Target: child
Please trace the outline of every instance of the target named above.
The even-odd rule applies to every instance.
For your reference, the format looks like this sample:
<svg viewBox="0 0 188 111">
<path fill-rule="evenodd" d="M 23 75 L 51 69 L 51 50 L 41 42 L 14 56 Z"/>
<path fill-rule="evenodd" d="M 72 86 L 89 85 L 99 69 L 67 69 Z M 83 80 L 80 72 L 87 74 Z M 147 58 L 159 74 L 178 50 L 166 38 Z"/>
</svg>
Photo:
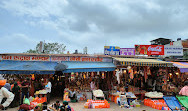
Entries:
<svg viewBox="0 0 188 111">
<path fill-rule="evenodd" d="M 57 102 L 53 104 L 52 107 L 53 108 L 57 110 L 59 109 L 60 105 L 59 101 L 55 101 Z"/>
<path fill-rule="evenodd" d="M 59 111 L 71 111 L 71 107 L 69 106 L 67 101 L 63 101 L 63 105 L 60 107 Z"/>
</svg>

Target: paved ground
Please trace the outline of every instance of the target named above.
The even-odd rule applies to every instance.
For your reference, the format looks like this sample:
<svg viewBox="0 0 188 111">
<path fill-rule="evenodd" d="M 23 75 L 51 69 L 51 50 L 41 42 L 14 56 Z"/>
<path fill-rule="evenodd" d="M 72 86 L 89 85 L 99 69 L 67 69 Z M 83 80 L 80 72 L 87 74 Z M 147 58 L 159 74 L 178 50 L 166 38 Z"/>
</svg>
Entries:
<svg viewBox="0 0 188 111">
<path fill-rule="evenodd" d="M 103 111 L 144 111 L 142 110 L 149 111 L 159 111 L 154 109 L 153 108 L 142 105 L 141 106 L 140 108 L 136 107 L 132 108 L 134 109 L 129 109 L 121 108 L 116 104 L 112 102 L 110 102 L 111 107 L 110 108 L 96 109 L 85 109 L 83 105 L 84 105 L 85 101 L 82 101 L 78 103 L 70 103 L 70 106 L 76 111 L 100 111 L 98 110 Z M 10 108 L 6 111 L 18 111 L 18 108 Z M 57 100 L 52 100 L 51 103 L 53 103 Z"/>
</svg>

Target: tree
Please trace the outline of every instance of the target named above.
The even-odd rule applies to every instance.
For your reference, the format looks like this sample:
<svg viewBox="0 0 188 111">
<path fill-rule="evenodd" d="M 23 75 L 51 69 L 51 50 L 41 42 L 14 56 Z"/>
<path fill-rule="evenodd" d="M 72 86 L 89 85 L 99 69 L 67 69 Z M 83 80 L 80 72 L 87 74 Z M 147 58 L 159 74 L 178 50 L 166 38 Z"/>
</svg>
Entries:
<svg viewBox="0 0 188 111">
<path fill-rule="evenodd" d="M 40 45 L 40 44 L 39 42 L 36 46 L 36 49 L 35 50 L 31 49 L 30 49 L 24 53 L 37 53 L 52 54 L 63 54 L 65 50 L 66 46 L 63 45 L 65 44 L 60 44 L 56 42 L 54 43 L 44 43 L 44 51 L 42 52 L 39 51 Z"/>
</svg>

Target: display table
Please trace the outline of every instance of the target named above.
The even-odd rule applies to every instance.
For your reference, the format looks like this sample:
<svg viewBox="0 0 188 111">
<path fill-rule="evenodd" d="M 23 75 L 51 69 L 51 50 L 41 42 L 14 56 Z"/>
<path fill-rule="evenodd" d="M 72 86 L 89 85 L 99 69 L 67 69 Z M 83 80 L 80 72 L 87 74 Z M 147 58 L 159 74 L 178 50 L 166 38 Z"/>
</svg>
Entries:
<svg viewBox="0 0 188 111">
<path fill-rule="evenodd" d="M 119 98 L 121 94 L 117 93 L 112 93 L 109 95 L 109 99 L 113 102 L 117 104 L 117 98 Z M 137 97 L 131 92 L 126 92 L 127 97 L 125 98 L 130 99 L 137 99 Z"/>
</svg>

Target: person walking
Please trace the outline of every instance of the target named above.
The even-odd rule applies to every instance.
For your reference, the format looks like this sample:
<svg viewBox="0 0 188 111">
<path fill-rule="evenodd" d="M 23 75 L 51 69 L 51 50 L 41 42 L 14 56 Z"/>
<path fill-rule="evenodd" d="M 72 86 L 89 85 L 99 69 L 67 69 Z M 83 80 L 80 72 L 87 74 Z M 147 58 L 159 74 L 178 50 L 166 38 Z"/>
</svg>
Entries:
<svg viewBox="0 0 188 111">
<path fill-rule="evenodd" d="M 14 98 L 14 94 L 6 89 L 4 86 L 6 84 L 6 80 L 5 79 L 1 79 L 0 82 L 0 101 L 1 105 L 0 103 L 0 109 L 4 110 L 4 108 L 8 107 L 10 105 Z M 7 99 L 3 102 L 2 103 L 3 98 L 5 98 Z"/>
<path fill-rule="evenodd" d="M 47 91 L 47 103 L 50 103 L 50 99 L 51 89 L 52 85 L 49 79 L 47 79 L 47 86 L 46 84 L 45 88 Z"/>
<path fill-rule="evenodd" d="M 22 92 L 21 99 L 21 104 L 23 104 L 23 101 L 24 97 L 27 98 L 29 98 L 29 89 L 30 85 L 29 78 L 25 78 L 27 79 L 23 81 L 21 85 Z"/>
<path fill-rule="evenodd" d="M 19 106 L 20 98 L 20 88 L 17 83 L 16 81 L 14 84 L 14 87 L 12 88 L 12 92 L 15 96 L 12 104 L 12 107 L 18 107 Z"/>
</svg>

